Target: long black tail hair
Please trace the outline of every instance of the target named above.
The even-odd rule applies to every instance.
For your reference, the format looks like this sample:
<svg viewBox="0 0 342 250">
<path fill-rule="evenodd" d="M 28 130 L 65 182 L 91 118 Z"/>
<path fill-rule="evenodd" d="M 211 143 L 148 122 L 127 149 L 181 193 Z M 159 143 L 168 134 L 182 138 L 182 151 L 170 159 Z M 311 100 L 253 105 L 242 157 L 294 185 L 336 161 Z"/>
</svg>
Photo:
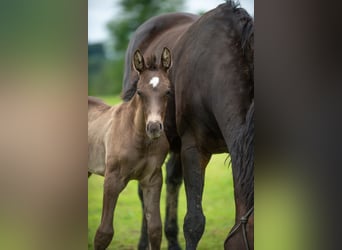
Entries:
<svg viewBox="0 0 342 250">
<path fill-rule="evenodd" d="M 225 4 L 224 4 L 227 9 L 232 13 L 231 17 L 238 35 L 238 39 L 240 42 L 242 52 L 245 63 L 248 65 L 248 75 L 249 80 L 253 83 L 252 88 L 254 85 L 254 20 L 244 8 L 241 8 L 239 2 L 231 0 L 227 0 Z M 254 89 L 252 89 L 252 95 L 252 99 L 254 96 Z"/>
<path fill-rule="evenodd" d="M 246 119 L 245 123 L 241 128 L 238 135 L 233 147 L 235 158 L 233 166 L 235 171 L 236 176 L 235 181 L 235 187 L 238 187 L 239 196 L 245 203 L 247 209 L 253 206 L 254 202 L 254 139 L 255 135 L 254 128 L 254 100 L 253 100 L 246 115 Z"/>
</svg>

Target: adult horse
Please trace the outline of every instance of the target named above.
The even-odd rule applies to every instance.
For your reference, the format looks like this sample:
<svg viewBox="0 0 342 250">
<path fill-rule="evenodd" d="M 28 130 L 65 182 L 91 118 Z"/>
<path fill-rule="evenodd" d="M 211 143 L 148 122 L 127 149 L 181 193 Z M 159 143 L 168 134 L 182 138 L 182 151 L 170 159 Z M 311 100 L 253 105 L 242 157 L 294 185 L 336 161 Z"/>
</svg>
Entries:
<svg viewBox="0 0 342 250">
<path fill-rule="evenodd" d="M 202 197 L 204 182 L 205 168 L 212 154 L 223 152 L 229 152 L 232 160 L 232 166 L 236 211 L 236 222 L 253 208 L 240 199 L 241 183 L 237 181 L 239 169 L 243 167 L 238 160 L 242 153 L 233 146 L 238 140 L 246 140 L 238 135 L 246 120 L 246 115 L 254 97 L 254 82 L 253 43 L 254 39 L 253 20 L 245 10 L 239 7 L 231 0 L 206 13 L 188 29 L 187 33 L 182 36 L 173 52 L 174 56 L 174 65 L 178 66 L 170 72 L 170 78 L 174 85 L 176 109 L 176 125 L 178 134 L 181 139 L 181 156 L 187 202 L 187 212 L 184 222 L 184 231 L 187 249 L 195 249 L 204 231 L 205 219 L 202 208 Z M 233 249 L 245 249 L 244 241 L 236 242 Z M 253 236 L 253 226 L 247 226 L 247 234 Z M 253 237 L 249 237 L 249 245 L 253 248 Z M 246 153 L 252 154 L 253 150 Z M 230 244 L 226 244 L 227 250 Z M 234 234 L 231 239 L 238 235 Z M 248 220 L 248 225 L 252 222 Z"/>
<path fill-rule="evenodd" d="M 247 139 L 239 136 L 241 128 L 245 126 L 246 116 L 254 97 L 253 55 L 254 29 L 253 20 L 247 12 L 232 1 L 227 2 L 206 13 L 190 26 L 183 35 L 178 38 L 173 49 L 173 67 L 169 75 L 174 91 L 174 103 L 168 106 L 166 121 L 166 130 L 169 141 L 174 147 L 179 146 L 187 201 L 187 213 L 184 220 L 183 230 L 186 242 L 186 249 L 195 249 L 204 231 L 205 221 L 202 206 L 202 197 L 204 184 L 205 168 L 212 154 L 224 152 L 231 153 L 236 209 L 236 225 L 232 228 L 239 228 L 239 219 L 251 213 L 252 209 L 246 201 L 240 198 L 241 184 L 238 180 L 240 166 L 241 151 L 234 146 L 240 141 Z M 245 249 L 245 241 L 234 240 L 241 234 L 233 233 L 226 241 L 225 247 L 235 246 L 231 249 Z M 247 222 L 246 231 L 248 244 L 253 250 L 253 216 Z M 134 84 L 124 81 L 127 99 L 135 90 Z M 176 128 L 177 136 L 173 137 L 174 128 Z M 253 154 L 252 150 L 245 153 Z M 254 178 L 252 173 L 251 179 L 253 183 Z M 253 158 L 250 154 L 247 158 Z M 245 136 L 252 136 L 250 133 Z"/>
</svg>

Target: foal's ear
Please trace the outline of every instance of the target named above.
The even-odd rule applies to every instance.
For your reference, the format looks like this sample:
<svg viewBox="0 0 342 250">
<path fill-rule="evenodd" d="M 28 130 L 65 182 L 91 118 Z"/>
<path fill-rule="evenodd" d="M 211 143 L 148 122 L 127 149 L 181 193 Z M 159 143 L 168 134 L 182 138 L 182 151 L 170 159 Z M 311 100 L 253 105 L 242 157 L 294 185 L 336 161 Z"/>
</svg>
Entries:
<svg viewBox="0 0 342 250">
<path fill-rule="evenodd" d="M 135 70 L 139 73 L 141 73 L 145 68 L 144 60 L 143 56 L 140 51 L 139 49 L 135 51 L 133 58 L 133 66 Z"/>
<path fill-rule="evenodd" d="M 166 72 L 171 66 L 172 62 L 171 58 L 171 54 L 170 50 L 166 47 L 165 46 L 162 52 L 161 59 L 161 65 L 165 70 Z"/>
</svg>

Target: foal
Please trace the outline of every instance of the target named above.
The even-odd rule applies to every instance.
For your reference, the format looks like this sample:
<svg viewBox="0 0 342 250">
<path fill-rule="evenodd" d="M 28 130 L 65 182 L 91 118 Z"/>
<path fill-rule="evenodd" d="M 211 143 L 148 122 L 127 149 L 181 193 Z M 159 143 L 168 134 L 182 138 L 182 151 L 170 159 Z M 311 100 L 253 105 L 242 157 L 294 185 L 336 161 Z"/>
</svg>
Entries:
<svg viewBox="0 0 342 250">
<path fill-rule="evenodd" d="M 92 173 L 104 176 L 104 191 L 101 224 L 97 230 L 94 242 L 95 250 L 106 249 L 114 236 L 113 219 L 113 214 L 119 194 L 131 179 L 138 180 L 143 192 L 144 206 L 144 213 L 147 223 L 148 231 L 149 249 L 160 249 L 162 230 L 160 214 L 160 197 L 162 182 L 162 175 L 161 168 L 170 146 L 164 133 L 164 125 L 163 125 L 168 97 L 170 93 L 170 84 L 167 73 L 171 65 L 171 56 L 169 48 L 164 48 L 161 57 L 160 65 L 156 65 L 156 57 L 152 56 L 145 65 L 144 57 L 138 49 L 133 55 L 133 67 L 138 73 L 137 90 L 134 96 L 129 102 L 125 102 L 120 105 L 112 107 L 93 97 L 88 97 L 88 175 Z"/>
</svg>

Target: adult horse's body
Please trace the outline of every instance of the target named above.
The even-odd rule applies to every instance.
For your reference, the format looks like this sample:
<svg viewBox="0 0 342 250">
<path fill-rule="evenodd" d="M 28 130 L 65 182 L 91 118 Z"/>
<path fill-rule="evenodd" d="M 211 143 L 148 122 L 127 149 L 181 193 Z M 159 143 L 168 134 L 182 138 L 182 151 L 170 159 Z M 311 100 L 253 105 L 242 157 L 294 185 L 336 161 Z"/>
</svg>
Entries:
<svg viewBox="0 0 342 250">
<path fill-rule="evenodd" d="M 177 132 L 181 139 L 181 156 L 187 200 L 187 212 L 184 222 L 184 231 L 187 249 L 195 249 L 204 231 L 205 219 L 202 208 L 202 197 L 204 182 L 205 168 L 212 154 L 223 152 L 229 152 L 232 160 L 232 165 L 236 210 L 236 218 L 242 217 L 250 208 L 246 203 L 239 199 L 238 193 L 241 188 L 236 180 L 239 173 L 238 169 L 242 167 L 237 160 L 242 155 L 232 146 L 239 140 L 245 140 L 239 136 L 239 132 L 245 123 L 246 114 L 254 97 L 253 60 L 253 43 L 254 37 L 253 20 L 244 9 L 238 7 L 234 2 L 229 1 L 206 13 L 188 29 L 187 33 L 182 36 L 173 52 L 174 56 L 173 64 L 178 66 L 170 72 L 170 78 L 174 84 L 176 109 L 176 120 Z M 242 240 L 240 245 L 235 244 L 233 249 L 246 249 Z M 247 227 L 249 235 L 253 235 L 252 227 Z M 249 246 L 253 247 L 254 243 L 250 242 Z"/>
<path fill-rule="evenodd" d="M 187 212 L 183 226 L 186 243 L 186 249 L 195 249 L 204 231 L 205 219 L 202 208 L 202 198 L 204 183 L 205 168 L 212 154 L 224 152 L 229 152 L 232 160 L 232 164 L 236 210 L 236 222 L 250 210 L 250 204 L 245 199 L 241 199 L 240 193 L 242 189 L 238 180 L 241 166 L 241 151 L 234 146 L 240 141 L 246 141 L 246 136 L 253 136 L 248 133 L 244 136 L 239 136 L 241 128 L 245 126 L 246 116 L 254 97 L 253 60 L 253 47 L 254 35 L 253 20 L 244 9 L 240 8 L 232 1 L 227 2 L 206 13 L 192 24 L 177 40 L 173 48 L 173 67 L 169 75 L 174 91 L 173 103 L 169 107 L 166 119 L 166 132 L 171 145 L 171 149 L 180 153 L 187 199 Z M 236 240 L 236 232 L 225 241 L 225 249 L 245 249 L 244 241 Z M 253 249 L 253 215 L 247 222 L 248 245 Z M 134 92 L 134 85 L 126 79 L 124 83 L 127 100 Z M 250 182 L 254 182 L 253 170 L 250 170 Z M 253 151 L 245 151 L 249 154 L 253 154 Z M 173 135 L 176 127 L 177 136 Z M 243 158 L 254 158 L 250 155 Z M 253 163 L 247 166 L 253 167 Z"/>
<path fill-rule="evenodd" d="M 138 180 L 144 195 L 144 215 L 147 224 L 149 249 L 159 250 L 162 236 L 160 212 L 160 196 L 162 181 L 161 167 L 169 149 L 168 141 L 163 131 L 163 125 L 168 97 L 170 92 L 170 83 L 166 73 L 171 65 L 171 55 L 168 49 L 164 48 L 161 57 L 161 64 L 157 65 L 153 56 L 146 65 L 142 55 L 139 51 L 135 52 L 133 62 L 134 69 L 138 72 L 137 92 L 130 101 L 111 107 L 97 99 L 88 97 L 88 172 L 105 176 L 104 185 L 103 207 L 101 223 L 96 233 L 94 244 L 95 250 L 106 249 L 110 243 L 114 234 L 113 223 L 113 215 L 118 196 L 132 178 Z"/>
</svg>

